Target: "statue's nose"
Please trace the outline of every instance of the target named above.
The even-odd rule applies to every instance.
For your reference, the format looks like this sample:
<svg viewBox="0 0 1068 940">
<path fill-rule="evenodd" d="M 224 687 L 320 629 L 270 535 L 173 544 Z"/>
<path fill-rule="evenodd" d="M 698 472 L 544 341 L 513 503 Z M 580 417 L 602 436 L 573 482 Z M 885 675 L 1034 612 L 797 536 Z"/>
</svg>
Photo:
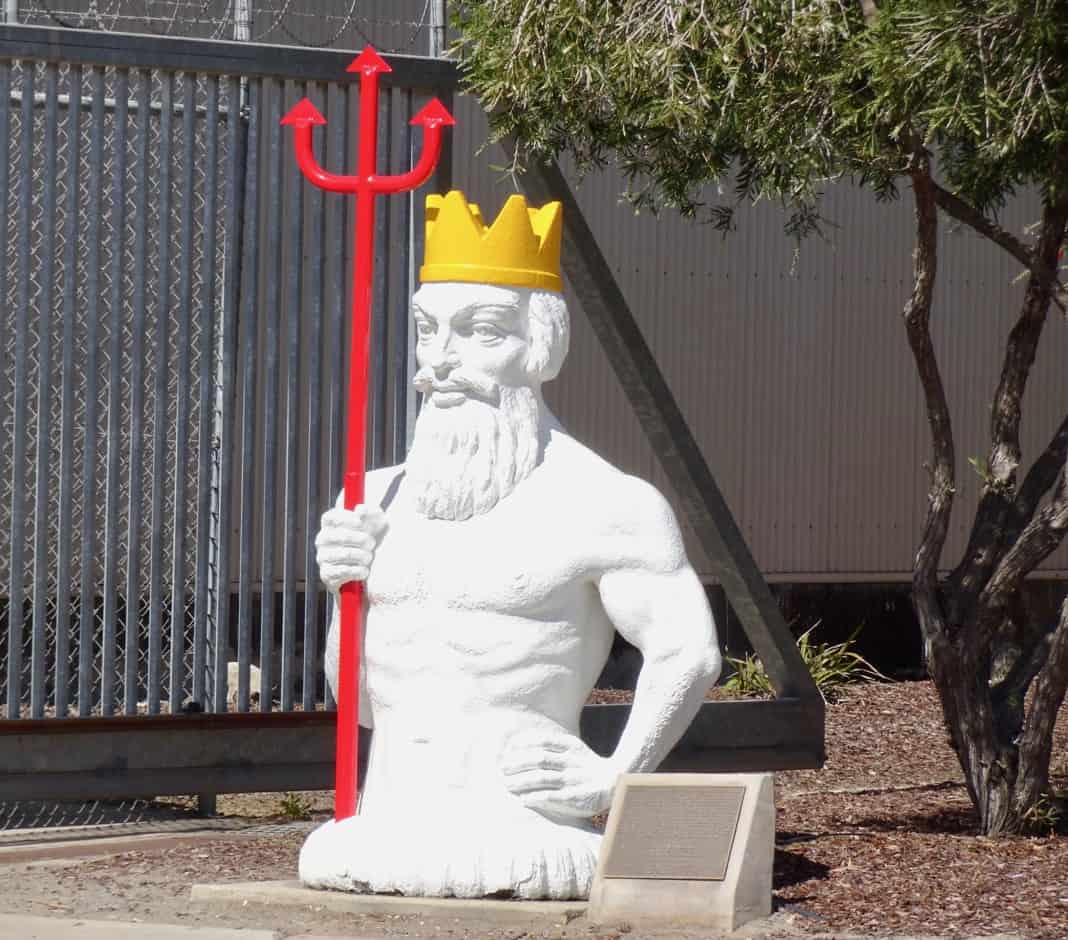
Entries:
<svg viewBox="0 0 1068 940">
<path fill-rule="evenodd" d="M 437 378 L 444 379 L 459 363 L 459 358 L 448 341 L 444 340 L 435 345 L 431 350 L 427 364 L 434 370 Z"/>
</svg>

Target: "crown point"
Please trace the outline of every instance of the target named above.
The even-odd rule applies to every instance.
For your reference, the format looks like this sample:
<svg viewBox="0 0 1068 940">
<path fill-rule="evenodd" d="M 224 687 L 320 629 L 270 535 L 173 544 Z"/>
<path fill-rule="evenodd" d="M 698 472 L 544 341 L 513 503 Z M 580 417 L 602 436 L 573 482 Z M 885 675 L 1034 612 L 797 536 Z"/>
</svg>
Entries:
<svg viewBox="0 0 1068 940">
<path fill-rule="evenodd" d="M 436 97 L 420 110 L 410 121 L 411 125 L 420 125 L 428 127 L 437 126 L 455 126 L 455 121 L 450 113 Z"/>
<path fill-rule="evenodd" d="M 307 126 L 312 125 L 322 125 L 328 122 L 308 98 L 304 98 L 285 115 L 280 121 L 281 125 Z"/>
<path fill-rule="evenodd" d="M 346 72 L 358 72 L 365 75 L 372 75 L 378 73 L 388 73 L 392 71 L 391 67 L 386 63 L 372 46 L 368 45 L 347 67 Z"/>
</svg>

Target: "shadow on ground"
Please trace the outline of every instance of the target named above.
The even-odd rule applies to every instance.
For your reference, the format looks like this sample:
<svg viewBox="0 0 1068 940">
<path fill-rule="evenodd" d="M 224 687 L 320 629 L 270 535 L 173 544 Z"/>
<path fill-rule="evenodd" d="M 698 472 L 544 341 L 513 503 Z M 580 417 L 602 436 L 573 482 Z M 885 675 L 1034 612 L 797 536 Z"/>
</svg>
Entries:
<svg viewBox="0 0 1068 940">
<path fill-rule="evenodd" d="M 940 835 L 977 835 L 979 830 L 978 817 L 973 807 L 969 806 L 939 808 L 932 811 L 895 815 L 891 817 L 877 815 L 856 820 L 850 827 L 875 832 L 896 832 L 907 831 L 913 833 Z"/>
<path fill-rule="evenodd" d="M 811 860 L 804 855 L 798 852 L 776 849 L 774 858 L 773 881 L 773 889 L 780 889 L 812 880 L 824 880 L 829 877 L 831 869 L 825 864 Z"/>
</svg>

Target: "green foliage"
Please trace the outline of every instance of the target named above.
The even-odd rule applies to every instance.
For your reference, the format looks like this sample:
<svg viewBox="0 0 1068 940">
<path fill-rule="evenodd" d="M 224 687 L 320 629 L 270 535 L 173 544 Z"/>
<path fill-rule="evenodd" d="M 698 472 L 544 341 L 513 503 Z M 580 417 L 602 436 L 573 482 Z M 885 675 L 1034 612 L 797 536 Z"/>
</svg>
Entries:
<svg viewBox="0 0 1068 940">
<path fill-rule="evenodd" d="M 856 651 L 854 647 L 860 627 L 845 641 L 837 644 L 817 643 L 812 639 L 812 633 L 820 623 L 816 623 L 799 637 L 797 643 L 800 654 L 825 701 L 833 701 L 843 686 L 864 681 L 887 681 L 887 677 L 882 674 Z M 733 692 L 750 695 L 772 695 L 773 688 L 762 664 L 753 654 L 741 659 L 727 657 L 735 671 L 725 683 L 725 688 Z"/>
<path fill-rule="evenodd" d="M 762 697 L 771 697 L 774 693 L 774 689 L 761 661 L 752 654 L 748 654 L 742 659 L 731 657 L 726 658 L 727 662 L 734 670 L 733 674 L 724 682 L 724 688 L 733 693 L 747 696 Z"/>
<path fill-rule="evenodd" d="M 1060 831 L 1064 819 L 1062 802 L 1054 797 L 1044 794 L 1024 813 L 1024 821 L 1030 831 L 1038 835 L 1050 835 Z"/>
<path fill-rule="evenodd" d="M 459 0 L 452 6 L 467 85 L 492 112 L 495 134 L 515 133 L 536 153 L 570 152 L 584 169 L 617 159 L 630 179 L 628 196 L 641 206 L 673 205 L 691 213 L 702 207 L 766 198 L 786 205 L 794 231 L 811 231 L 812 207 L 828 179 L 849 175 L 871 186 L 880 198 L 891 198 L 918 145 L 936 146 L 948 186 L 978 209 L 996 209 L 1017 186 L 1034 183 L 1049 194 L 1068 183 L 1068 0 L 877 0 L 878 14 L 868 23 L 858 0 Z"/>
<path fill-rule="evenodd" d="M 287 792 L 282 795 L 279 802 L 279 815 L 291 820 L 306 820 L 311 818 L 312 802 L 299 793 Z"/>
</svg>

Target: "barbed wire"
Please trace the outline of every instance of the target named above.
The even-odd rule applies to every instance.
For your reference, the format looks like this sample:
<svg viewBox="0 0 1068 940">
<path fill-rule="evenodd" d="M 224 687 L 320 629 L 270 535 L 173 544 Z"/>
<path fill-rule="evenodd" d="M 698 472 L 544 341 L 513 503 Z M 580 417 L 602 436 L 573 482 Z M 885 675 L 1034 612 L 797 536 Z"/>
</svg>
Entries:
<svg viewBox="0 0 1068 940">
<path fill-rule="evenodd" d="M 352 24 L 363 40 L 369 44 L 373 44 L 371 40 L 367 35 L 358 25 L 354 24 L 352 19 L 358 0 L 352 0 L 348 13 L 341 26 L 332 38 L 322 43 L 308 43 L 296 36 L 284 22 L 279 23 L 280 28 L 285 35 L 299 45 L 312 46 L 320 48 L 328 48 L 333 46 L 338 40 L 348 25 Z"/>
<path fill-rule="evenodd" d="M 397 0 L 391 3 L 362 0 L 252 0 L 248 5 L 251 16 L 251 41 L 293 44 L 312 48 L 351 47 L 371 43 L 384 51 L 412 53 L 429 26 L 430 0 Z M 56 25 L 64 28 L 216 39 L 233 38 L 237 24 L 235 0 L 45 0 L 20 0 L 19 22 L 31 25 Z"/>
</svg>

